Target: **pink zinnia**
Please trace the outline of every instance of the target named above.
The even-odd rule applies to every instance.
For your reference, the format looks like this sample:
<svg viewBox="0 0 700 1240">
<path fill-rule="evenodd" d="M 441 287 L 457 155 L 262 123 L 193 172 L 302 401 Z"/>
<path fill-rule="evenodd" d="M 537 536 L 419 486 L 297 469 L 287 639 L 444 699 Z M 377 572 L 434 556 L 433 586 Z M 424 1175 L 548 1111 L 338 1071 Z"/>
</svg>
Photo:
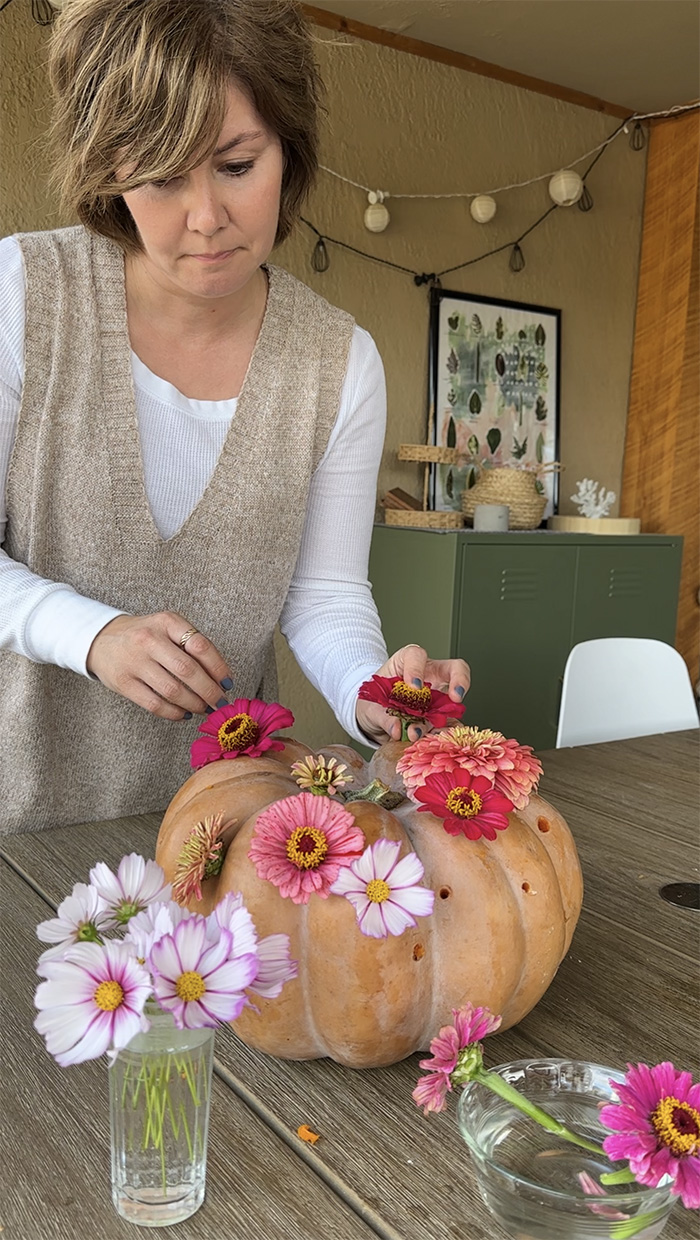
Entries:
<svg viewBox="0 0 700 1240">
<path fill-rule="evenodd" d="M 419 688 L 408 684 L 400 677 L 385 677 L 378 675 L 373 675 L 370 681 L 363 683 L 358 692 L 358 698 L 379 704 L 389 713 L 410 722 L 417 720 L 424 720 L 434 727 L 443 727 L 449 718 L 460 718 L 465 706 L 452 702 L 448 695 L 434 688 L 427 682 Z"/>
<path fill-rule="evenodd" d="M 603 1149 L 612 1160 L 628 1160 L 631 1172 L 640 1183 L 656 1187 L 666 1175 L 674 1180 L 670 1191 L 679 1196 L 687 1208 L 700 1208 L 700 1084 L 692 1082 L 690 1073 L 677 1071 L 672 1063 L 664 1062 L 653 1067 L 644 1064 L 628 1065 L 624 1084 L 613 1083 L 620 1102 L 604 1106 L 600 1112 L 600 1121 L 617 1134 L 604 1138 Z"/>
<path fill-rule="evenodd" d="M 412 1095 L 417 1105 L 424 1108 L 425 1113 L 445 1110 L 447 1092 L 453 1089 L 451 1077 L 459 1063 L 461 1054 L 468 1046 L 478 1043 L 486 1036 L 499 1028 L 502 1018 L 490 1012 L 488 1008 L 467 1003 L 461 1009 L 452 1009 L 456 1025 L 443 1027 L 429 1045 L 432 1058 L 419 1061 L 421 1066 L 428 1074 L 420 1079 Z"/>
<path fill-rule="evenodd" d="M 406 788 L 411 793 L 432 774 L 451 773 L 458 769 L 469 771 L 473 774 L 487 776 L 494 784 L 495 789 L 507 797 L 518 810 L 524 808 L 542 773 L 542 766 L 530 747 L 504 737 L 501 733 L 459 725 L 436 733 L 432 733 L 411 744 L 403 753 L 397 764 L 397 770 L 403 777 Z"/>
<path fill-rule="evenodd" d="M 279 729 L 291 726 L 295 720 L 291 712 L 277 703 L 268 704 L 258 699 L 237 698 L 232 704 L 228 704 L 212 712 L 199 726 L 199 731 L 205 735 L 196 738 L 191 747 L 191 766 L 196 769 L 219 759 L 232 759 L 244 754 L 250 757 L 258 757 L 267 749 L 280 750 L 285 746 L 282 741 L 272 739 L 270 734 Z"/>
<path fill-rule="evenodd" d="M 497 831 L 508 827 L 508 815 L 513 809 L 513 803 L 495 789 L 491 779 L 458 769 L 449 774 L 434 774 L 429 776 L 424 783 L 412 792 L 413 799 L 424 802 L 419 807 L 419 812 L 429 812 L 442 819 L 446 833 L 456 836 L 462 834 L 473 841 L 482 837 L 495 841 Z"/>
<path fill-rule="evenodd" d="M 259 814 L 248 855 L 255 865 L 258 875 L 278 887 L 282 896 L 291 898 L 295 904 L 306 903 L 314 892 L 326 898 L 342 867 L 347 866 L 363 851 L 364 838 L 351 813 L 330 799 L 303 792 L 273 803 Z"/>
</svg>

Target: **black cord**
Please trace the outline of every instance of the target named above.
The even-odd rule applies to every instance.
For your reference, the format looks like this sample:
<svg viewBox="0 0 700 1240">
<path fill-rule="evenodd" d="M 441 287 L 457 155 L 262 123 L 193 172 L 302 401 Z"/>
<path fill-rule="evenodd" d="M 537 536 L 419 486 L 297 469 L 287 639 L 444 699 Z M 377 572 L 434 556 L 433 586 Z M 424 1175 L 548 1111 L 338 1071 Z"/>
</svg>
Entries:
<svg viewBox="0 0 700 1240">
<path fill-rule="evenodd" d="M 0 5 L 0 12 L 1 12 L 13 1 L 11 0 L 5 0 L 3 1 L 5 2 Z"/>
</svg>

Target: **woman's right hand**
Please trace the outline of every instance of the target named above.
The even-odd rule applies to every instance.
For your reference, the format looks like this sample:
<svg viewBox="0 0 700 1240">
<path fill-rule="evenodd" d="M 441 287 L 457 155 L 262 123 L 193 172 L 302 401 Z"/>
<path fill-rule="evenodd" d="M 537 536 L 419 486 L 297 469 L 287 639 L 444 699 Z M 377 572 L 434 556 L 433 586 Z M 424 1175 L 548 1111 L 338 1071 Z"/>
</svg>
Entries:
<svg viewBox="0 0 700 1240">
<path fill-rule="evenodd" d="M 187 620 L 176 612 L 163 612 L 146 616 L 119 615 L 112 620 L 95 636 L 88 654 L 87 670 L 109 688 L 163 719 L 182 720 L 188 712 L 203 714 L 208 706 L 214 708 L 222 703 L 222 689 L 228 692 L 233 688 L 229 668 L 215 646 Z M 194 631 L 182 648 L 179 642 L 189 629 Z"/>
</svg>

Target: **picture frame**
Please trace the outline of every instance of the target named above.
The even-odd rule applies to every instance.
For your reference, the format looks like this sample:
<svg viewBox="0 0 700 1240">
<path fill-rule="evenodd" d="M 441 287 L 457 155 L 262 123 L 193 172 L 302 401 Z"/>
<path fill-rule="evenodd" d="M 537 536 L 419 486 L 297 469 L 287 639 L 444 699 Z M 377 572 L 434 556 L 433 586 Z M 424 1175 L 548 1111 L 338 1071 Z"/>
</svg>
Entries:
<svg viewBox="0 0 700 1240">
<path fill-rule="evenodd" d="M 558 471 L 551 468 L 559 453 L 561 311 L 553 308 L 436 288 L 431 289 L 430 318 L 430 384 L 429 443 L 458 449 L 457 465 L 435 465 L 431 468 L 429 499 L 431 508 L 439 511 L 460 510 L 463 491 L 474 484 L 482 468 L 515 466 L 536 471 L 549 465 L 536 478 L 537 489 L 547 498 L 543 521 L 558 510 Z"/>
</svg>

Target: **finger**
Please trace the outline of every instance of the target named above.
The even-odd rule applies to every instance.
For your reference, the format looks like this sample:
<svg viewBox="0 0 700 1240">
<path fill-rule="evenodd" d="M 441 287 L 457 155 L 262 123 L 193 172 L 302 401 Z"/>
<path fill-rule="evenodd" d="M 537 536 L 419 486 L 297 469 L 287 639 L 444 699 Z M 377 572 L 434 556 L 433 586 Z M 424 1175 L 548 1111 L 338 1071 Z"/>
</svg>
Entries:
<svg viewBox="0 0 700 1240">
<path fill-rule="evenodd" d="M 406 683 L 416 688 L 422 688 L 426 677 L 426 666 L 428 659 L 426 651 L 420 646 L 412 644 L 397 652 L 401 657 L 402 670 L 401 675 Z"/>
<path fill-rule="evenodd" d="M 166 629 L 172 649 L 153 651 L 154 656 L 207 704 L 214 709 L 220 701 L 222 688 L 229 693 L 233 690 L 233 681 L 227 664 L 217 649 L 204 634 L 197 631 L 188 639 L 184 648 L 180 646 L 180 639 L 189 626 L 184 618 L 176 613 L 165 613 Z"/>
<path fill-rule="evenodd" d="M 462 702 L 470 686 L 471 678 L 469 665 L 461 659 L 445 660 L 438 661 L 428 659 L 425 674 L 434 686 L 441 685 L 454 702 Z"/>
<path fill-rule="evenodd" d="M 181 711 L 201 714 L 205 712 L 207 705 L 206 701 L 187 684 L 179 675 L 176 668 L 179 661 L 176 655 L 171 662 L 176 666 L 165 666 L 156 659 L 150 659 L 143 667 L 138 669 L 139 678 L 162 699 L 170 704 L 181 708 Z M 198 669 L 194 676 L 198 679 L 209 680 L 197 665 L 192 661 L 192 667 Z M 219 686 L 218 691 L 220 704 L 224 704 L 226 699 L 221 696 L 222 692 Z M 164 657 L 166 664 L 168 660 L 167 653 Z"/>
<path fill-rule="evenodd" d="M 120 692 L 136 704 L 158 717 L 174 721 L 180 721 L 184 718 L 183 711 L 175 705 L 163 699 L 146 683 L 136 678 L 132 677 L 120 687 Z"/>
</svg>

